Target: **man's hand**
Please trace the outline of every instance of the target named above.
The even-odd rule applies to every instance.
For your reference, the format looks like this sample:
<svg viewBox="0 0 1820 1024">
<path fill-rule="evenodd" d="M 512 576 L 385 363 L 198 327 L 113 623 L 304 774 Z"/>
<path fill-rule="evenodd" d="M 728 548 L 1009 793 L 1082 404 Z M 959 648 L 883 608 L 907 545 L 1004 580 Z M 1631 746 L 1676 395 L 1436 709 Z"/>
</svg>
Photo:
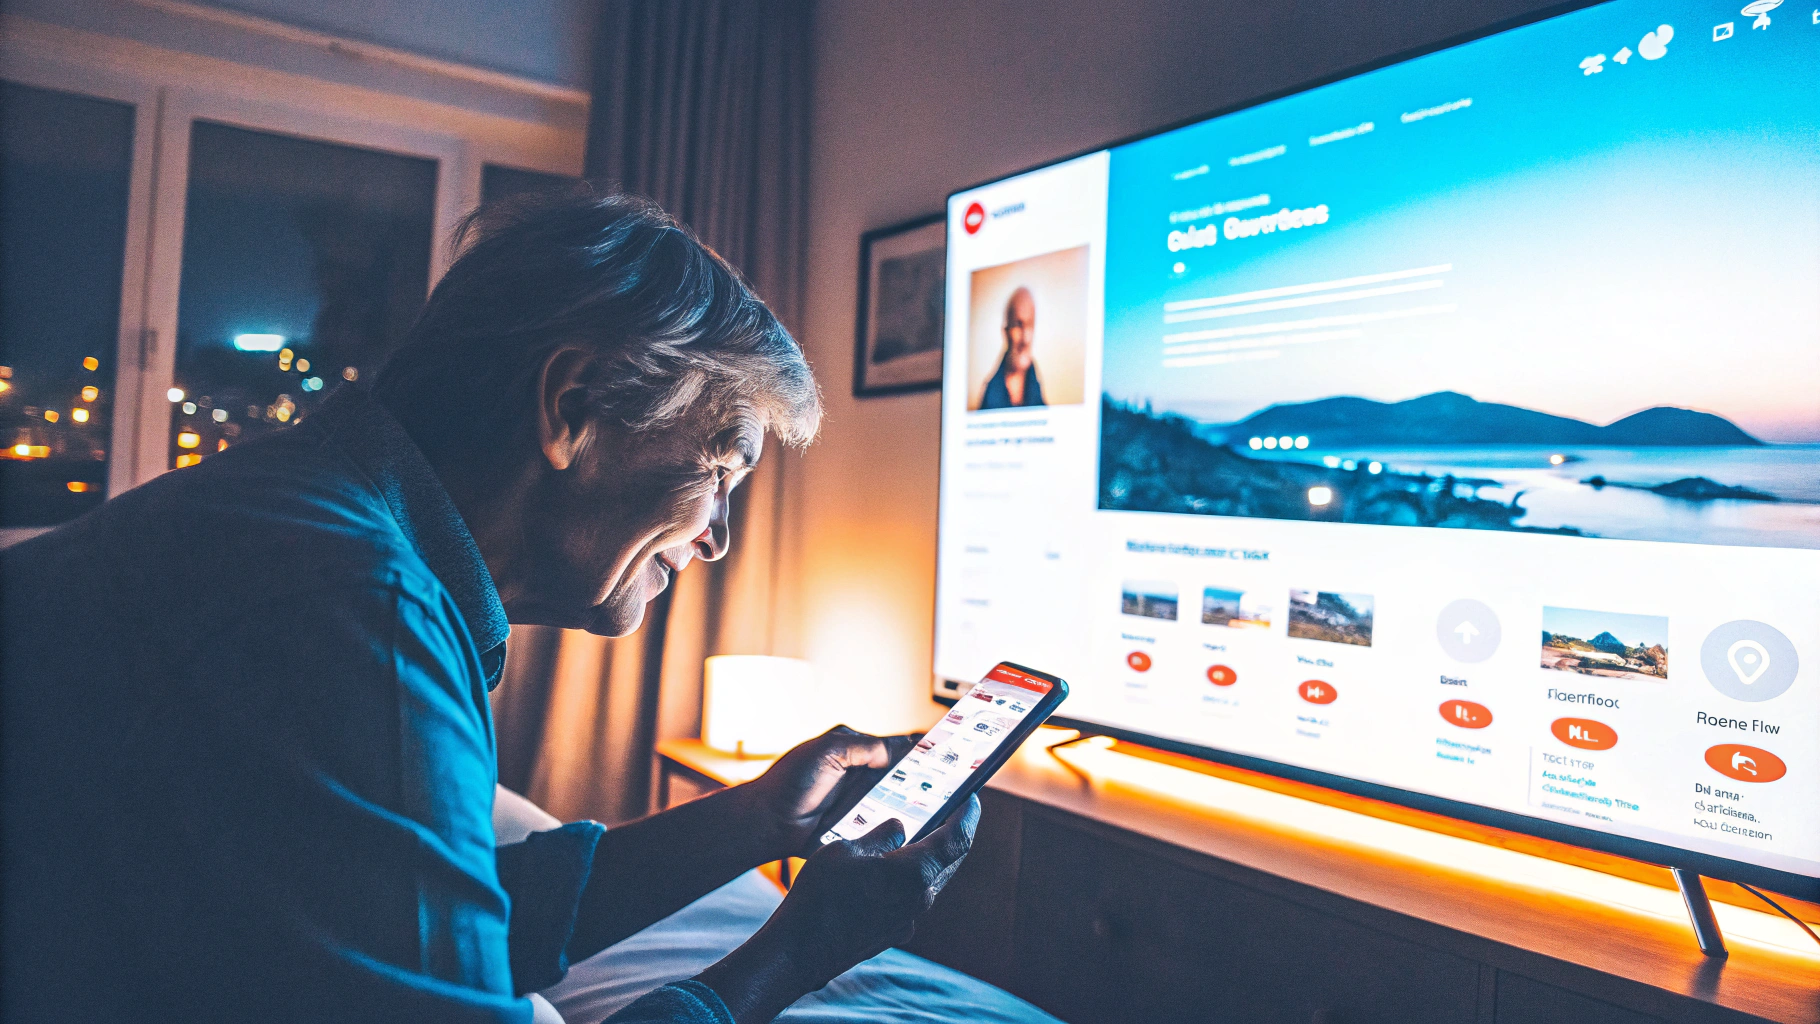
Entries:
<svg viewBox="0 0 1820 1024">
<path fill-rule="evenodd" d="M 757 1024 L 770 1020 L 791 1003 L 859 963 L 912 937 L 915 921 L 931 905 L 969 850 L 980 811 L 977 797 L 970 797 L 967 804 L 925 839 L 905 847 L 903 824 L 890 818 L 858 840 L 831 842 L 811 855 L 779 909 L 749 941 L 696 978 L 720 994 L 739 1024 Z"/>
<path fill-rule="evenodd" d="M 820 736 L 797 746 L 783 756 L 759 778 L 739 788 L 746 791 L 752 831 L 768 837 L 778 856 L 808 857 L 817 850 L 819 836 L 839 822 L 900 758 L 909 752 L 916 740 L 915 735 L 878 737 L 860 733 L 845 726 L 837 726 Z"/>
</svg>

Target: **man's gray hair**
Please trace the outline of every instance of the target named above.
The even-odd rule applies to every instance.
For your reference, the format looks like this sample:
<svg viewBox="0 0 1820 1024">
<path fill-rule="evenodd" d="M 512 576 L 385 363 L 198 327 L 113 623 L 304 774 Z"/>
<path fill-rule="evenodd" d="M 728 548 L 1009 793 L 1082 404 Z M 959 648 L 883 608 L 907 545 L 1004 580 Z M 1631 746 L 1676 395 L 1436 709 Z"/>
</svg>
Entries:
<svg viewBox="0 0 1820 1024">
<path fill-rule="evenodd" d="M 379 377 L 375 391 L 432 459 L 458 445 L 492 447 L 521 422 L 546 356 L 561 344 L 580 344 L 600 354 L 602 371 L 588 386 L 599 411 L 636 433 L 665 427 L 704 400 L 717 416 L 749 409 L 787 444 L 804 445 L 816 435 L 822 413 L 818 389 L 799 345 L 732 266 L 648 200 L 579 186 L 570 191 L 504 200 L 476 210 L 461 227 L 459 256 L 431 294 L 423 312 Z"/>
</svg>

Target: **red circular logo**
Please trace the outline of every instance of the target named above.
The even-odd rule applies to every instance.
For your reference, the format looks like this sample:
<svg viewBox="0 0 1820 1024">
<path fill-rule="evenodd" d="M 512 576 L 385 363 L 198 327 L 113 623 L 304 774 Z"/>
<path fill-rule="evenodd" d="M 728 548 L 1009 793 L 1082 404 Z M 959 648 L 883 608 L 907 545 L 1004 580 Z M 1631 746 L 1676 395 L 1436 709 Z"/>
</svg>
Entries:
<svg viewBox="0 0 1820 1024">
<path fill-rule="evenodd" d="M 970 204 L 964 214 L 963 225 L 966 232 L 970 235 L 977 233 L 983 225 L 986 218 L 985 210 L 981 204 L 977 201 Z"/>
<path fill-rule="evenodd" d="M 1152 660 L 1148 654 L 1142 651 L 1133 651 L 1128 654 L 1126 661 L 1129 667 L 1138 672 L 1147 672 L 1152 666 Z"/>
<path fill-rule="evenodd" d="M 1223 687 L 1234 685 L 1237 681 L 1237 673 L 1231 668 L 1224 665 L 1214 665 L 1209 667 L 1206 674 L 1208 679 L 1213 685 Z"/>
</svg>

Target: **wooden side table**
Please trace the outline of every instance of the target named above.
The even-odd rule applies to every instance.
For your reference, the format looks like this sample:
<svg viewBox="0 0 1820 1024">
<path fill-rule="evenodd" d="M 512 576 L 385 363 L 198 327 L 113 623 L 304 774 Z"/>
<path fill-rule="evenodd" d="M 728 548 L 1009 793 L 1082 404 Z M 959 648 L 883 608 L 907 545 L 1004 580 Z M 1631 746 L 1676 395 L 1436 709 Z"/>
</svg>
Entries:
<svg viewBox="0 0 1820 1024">
<path fill-rule="evenodd" d="M 777 760 L 775 756 L 740 756 L 712 749 L 697 739 L 673 739 L 659 741 L 656 746 L 657 808 L 662 810 L 721 788 L 745 783 L 757 778 Z M 762 866 L 760 870 L 786 891 L 802 862 L 797 857 Z M 675 782 L 687 787 L 690 791 L 677 798 Z"/>
<path fill-rule="evenodd" d="M 656 743 L 657 767 L 657 806 L 666 810 L 672 803 L 672 780 L 678 777 L 700 791 L 684 799 L 720 788 L 741 784 L 757 778 L 775 762 L 776 756 L 744 757 L 711 749 L 697 739 L 668 739 Z"/>
</svg>

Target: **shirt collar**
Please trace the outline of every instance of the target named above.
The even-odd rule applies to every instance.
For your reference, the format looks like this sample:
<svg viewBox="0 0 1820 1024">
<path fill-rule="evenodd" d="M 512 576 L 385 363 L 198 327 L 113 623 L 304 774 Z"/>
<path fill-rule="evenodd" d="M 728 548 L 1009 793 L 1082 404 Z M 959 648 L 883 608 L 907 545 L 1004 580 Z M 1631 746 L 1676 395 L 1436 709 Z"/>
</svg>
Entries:
<svg viewBox="0 0 1820 1024">
<path fill-rule="evenodd" d="M 359 383 L 339 387 L 308 420 L 354 461 L 378 489 L 399 526 L 452 597 L 477 647 L 489 691 L 499 683 L 509 625 L 495 583 L 468 528 L 438 477 L 401 424 Z"/>
</svg>

